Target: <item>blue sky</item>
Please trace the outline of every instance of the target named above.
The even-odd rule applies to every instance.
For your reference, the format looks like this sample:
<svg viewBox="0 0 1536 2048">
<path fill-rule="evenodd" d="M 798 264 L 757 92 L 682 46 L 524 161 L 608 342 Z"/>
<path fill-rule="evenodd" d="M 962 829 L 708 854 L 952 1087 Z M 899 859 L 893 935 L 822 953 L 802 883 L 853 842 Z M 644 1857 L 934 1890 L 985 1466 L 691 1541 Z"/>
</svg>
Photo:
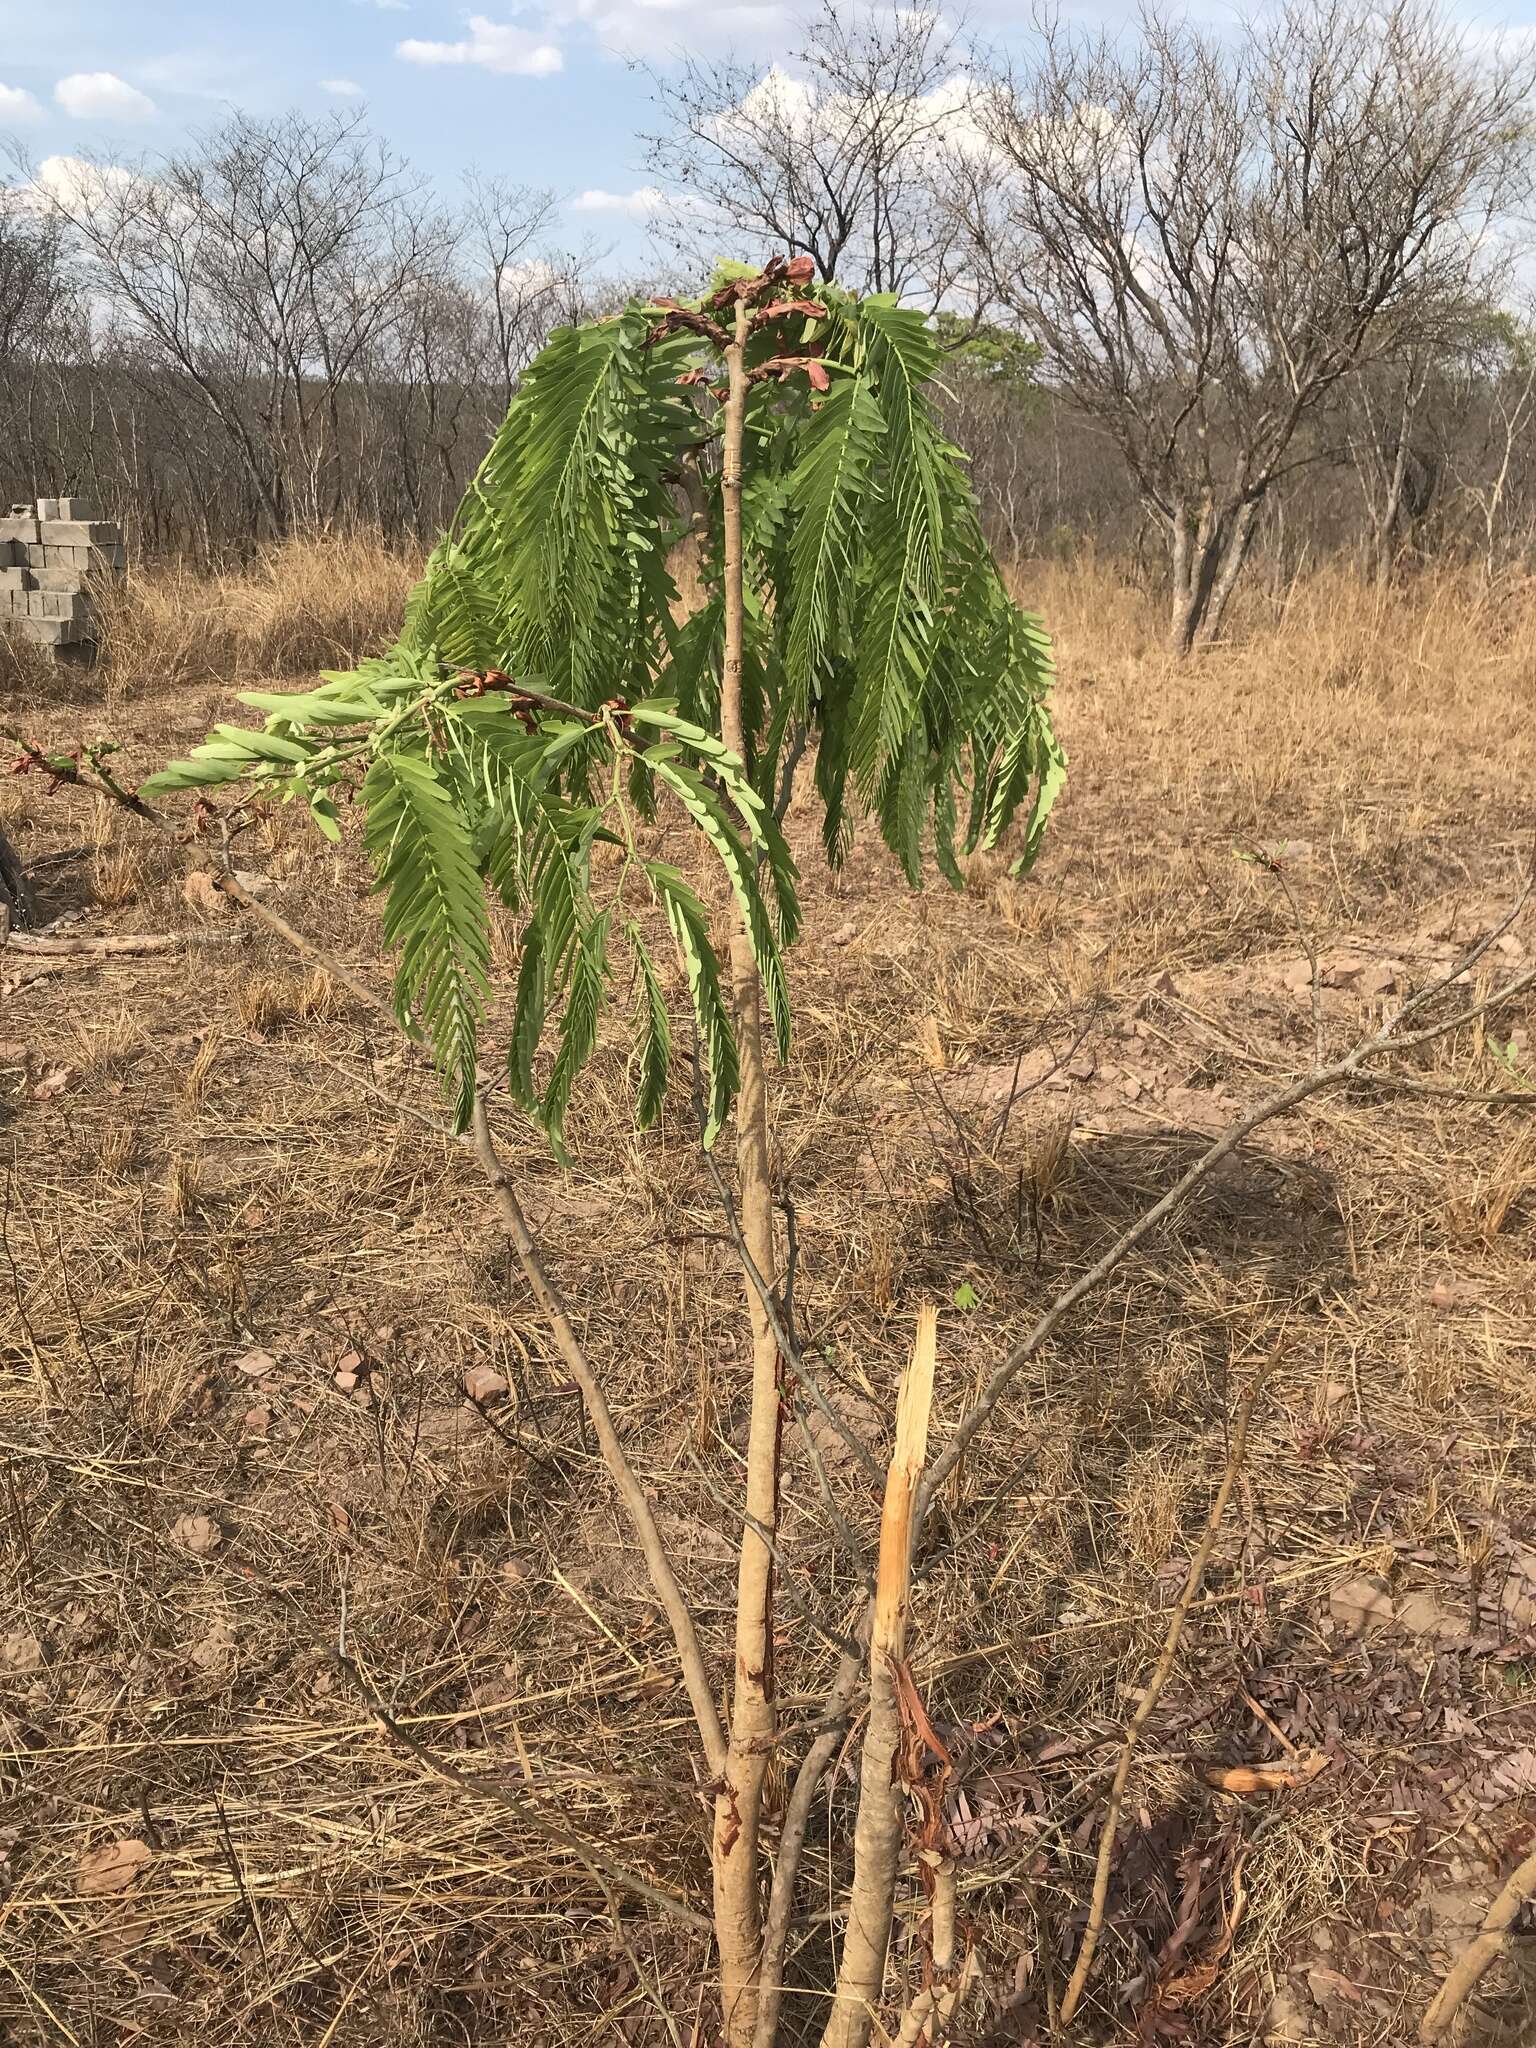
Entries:
<svg viewBox="0 0 1536 2048">
<path fill-rule="evenodd" d="M 647 242 L 640 213 L 593 199 L 631 195 L 646 184 L 640 135 L 648 121 L 649 82 L 632 60 L 664 64 L 681 49 L 707 54 L 733 49 L 766 65 L 787 50 L 796 0 L 0 0 L 0 134 L 18 137 L 33 157 L 97 153 L 123 158 L 164 150 L 235 104 L 259 113 L 365 105 L 373 129 L 447 189 L 469 168 L 556 190 L 567 199 L 563 239 L 574 245 L 594 236 L 622 259 L 643 260 Z M 971 22 L 995 36 L 1027 18 L 1027 0 L 980 0 L 967 9 Z M 1497 18 L 1536 20 L 1536 0 L 1525 0 Z"/>
<path fill-rule="evenodd" d="M 172 148 L 186 132 L 213 124 L 234 104 L 258 113 L 364 106 L 373 129 L 446 188 L 471 167 L 562 193 L 628 195 L 646 184 L 639 135 L 646 123 L 650 84 L 632 60 L 664 62 L 678 50 L 739 50 L 767 62 L 782 50 L 789 9 L 772 0 L 466 0 L 0 0 L 0 135 L 18 138 L 32 157 L 101 153 L 119 160 Z M 593 236 L 635 257 L 647 247 L 643 226 L 632 213 L 591 205 L 567 209 L 564 238 L 574 244 Z"/>
</svg>

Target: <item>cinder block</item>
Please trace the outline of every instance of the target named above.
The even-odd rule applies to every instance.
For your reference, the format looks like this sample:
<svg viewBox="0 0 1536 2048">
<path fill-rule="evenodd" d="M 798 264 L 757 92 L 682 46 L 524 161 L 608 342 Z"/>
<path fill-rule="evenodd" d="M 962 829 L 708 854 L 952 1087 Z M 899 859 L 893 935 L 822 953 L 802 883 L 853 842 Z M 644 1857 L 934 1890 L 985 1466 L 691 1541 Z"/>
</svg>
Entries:
<svg viewBox="0 0 1536 2048">
<path fill-rule="evenodd" d="M 82 623 L 89 617 L 89 602 L 84 592 L 41 591 L 35 594 L 41 605 L 41 616 L 50 619 L 62 619 Z"/>
<path fill-rule="evenodd" d="M 9 591 L 20 591 L 31 587 L 31 577 L 29 571 L 21 567 L 8 567 L 0 568 L 0 590 Z"/>
<path fill-rule="evenodd" d="M 22 629 L 26 637 L 38 645 L 55 648 L 72 644 L 84 637 L 77 623 L 65 620 L 28 618 Z"/>
<path fill-rule="evenodd" d="M 58 517 L 65 521 L 78 522 L 96 522 L 101 520 L 102 516 L 96 502 L 86 498 L 66 497 L 59 500 Z"/>
<path fill-rule="evenodd" d="M 34 514 L 25 511 L 0 520 L 0 540 L 25 544 L 38 542 L 40 538 L 39 522 Z"/>
<path fill-rule="evenodd" d="M 35 574 L 46 572 L 67 572 L 78 582 L 92 574 L 121 573 L 127 566 L 126 551 L 120 546 L 110 548 L 39 543 L 27 543 L 21 550 L 25 567 Z"/>
<path fill-rule="evenodd" d="M 52 518 L 40 520 L 40 539 L 45 545 L 109 547 L 122 544 L 121 530 L 110 522 L 96 521 L 79 521 Z"/>
<path fill-rule="evenodd" d="M 17 573 L 27 576 L 38 589 L 56 591 L 75 591 L 84 588 L 85 577 L 82 572 L 72 569 L 52 569 L 41 568 L 34 570 L 25 570 Z"/>
</svg>

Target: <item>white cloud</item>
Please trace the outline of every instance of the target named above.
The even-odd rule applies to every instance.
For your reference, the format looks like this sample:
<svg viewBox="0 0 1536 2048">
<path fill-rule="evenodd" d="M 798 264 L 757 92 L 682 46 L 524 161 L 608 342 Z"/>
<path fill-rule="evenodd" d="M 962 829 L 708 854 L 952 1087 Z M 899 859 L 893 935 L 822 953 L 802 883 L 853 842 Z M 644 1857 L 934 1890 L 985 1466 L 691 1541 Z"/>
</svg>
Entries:
<svg viewBox="0 0 1536 2048">
<path fill-rule="evenodd" d="M 321 89 L 327 93 L 340 97 L 359 97 L 364 95 L 364 87 L 349 78 L 328 78 L 320 81 Z"/>
<path fill-rule="evenodd" d="M 468 18 L 466 35 L 452 41 L 410 39 L 397 46 L 397 54 L 410 63 L 435 65 L 472 64 L 494 72 L 543 75 L 563 68 L 561 46 L 573 32 L 611 57 L 670 59 L 682 51 L 705 49 L 762 52 L 785 47 L 792 26 L 793 0 L 500 0 L 504 11 L 517 20 L 498 21 L 480 13 Z M 376 6 L 399 4 L 397 0 L 370 0 Z"/>
<path fill-rule="evenodd" d="M 99 210 L 112 198 L 142 186 L 142 176 L 123 167 L 106 164 L 96 164 L 74 156 L 52 155 L 42 160 L 30 185 L 19 189 L 15 195 L 19 203 L 40 211 L 56 205 L 67 213 L 76 214 Z"/>
<path fill-rule="evenodd" d="M 372 5 L 381 11 L 403 12 L 408 10 L 408 0 L 371 0 Z M 360 0 L 360 4 L 370 4 L 370 0 Z"/>
<path fill-rule="evenodd" d="M 32 94 L 24 89 L 0 84 L 0 121 L 32 121 L 42 117 L 43 110 L 40 104 Z"/>
<path fill-rule="evenodd" d="M 859 97 L 824 91 L 773 64 L 732 109 L 712 118 L 710 129 L 716 140 L 751 144 L 755 138 L 786 133 L 803 141 L 837 145 L 861 133 L 868 113 Z M 990 150 L 977 115 L 977 87 L 963 71 L 956 71 L 922 94 L 891 103 L 888 114 L 892 134 L 915 163 L 935 170 L 947 152 L 983 158 Z"/>
<path fill-rule="evenodd" d="M 155 118 L 157 110 L 153 102 L 141 91 L 109 72 L 74 73 L 59 80 L 54 89 L 54 100 L 65 112 L 79 119 L 108 119 L 138 121 Z"/>
<path fill-rule="evenodd" d="M 667 202 L 666 195 L 657 187 L 642 187 L 626 193 L 618 193 L 599 188 L 584 190 L 571 201 L 571 210 L 586 212 L 618 212 L 637 218 L 649 218 L 663 209 Z"/>
<path fill-rule="evenodd" d="M 639 221 L 649 221 L 664 215 L 676 219 L 683 215 L 700 216 L 712 212 L 710 204 L 700 195 L 683 191 L 668 191 L 652 186 L 644 186 L 623 193 L 600 188 L 589 188 L 576 195 L 568 204 L 571 212 L 620 214 Z"/>
<path fill-rule="evenodd" d="M 397 55 L 405 61 L 423 66 L 472 65 L 500 75 L 546 76 L 563 69 L 563 57 L 558 45 L 529 30 L 476 15 L 468 19 L 469 37 L 452 43 L 409 39 L 397 44 Z"/>
</svg>

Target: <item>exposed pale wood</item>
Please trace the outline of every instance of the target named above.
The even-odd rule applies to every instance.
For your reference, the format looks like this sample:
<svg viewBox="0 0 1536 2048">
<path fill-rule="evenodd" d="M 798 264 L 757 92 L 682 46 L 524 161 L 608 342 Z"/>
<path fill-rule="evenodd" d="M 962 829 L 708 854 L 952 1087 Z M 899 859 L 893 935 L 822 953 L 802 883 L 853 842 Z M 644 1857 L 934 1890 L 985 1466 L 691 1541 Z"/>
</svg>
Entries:
<svg viewBox="0 0 1536 2048">
<path fill-rule="evenodd" d="M 1420 2041 L 1433 2044 L 1447 2037 L 1460 2007 L 1508 1943 L 1509 1930 L 1524 1904 L 1536 1895 L 1536 1848 L 1517 1866 L 1489 1908 L 1481 1929 L 1450 1969 L 1420 2023 Z"/>
<path fill-rule="evenodd" d="M 885 1488 L 870 1650 L 868 1719 L 861 1758 L 860 1794 L 843 1953 L 832 2010 L 822 2037 L 822 2048 L 866 2048 L 882 1989 L 904 1829 L 903 1791 L 894 1778 L 902 1731 L 896 1669 L 905 1656 L 914 1509 L 926 1454 L 936 1358 L 937 1310 L 926 1304 L 919 1311 L 914 1346 L 898 1397 L 895 1440 Z"/>
</svg>

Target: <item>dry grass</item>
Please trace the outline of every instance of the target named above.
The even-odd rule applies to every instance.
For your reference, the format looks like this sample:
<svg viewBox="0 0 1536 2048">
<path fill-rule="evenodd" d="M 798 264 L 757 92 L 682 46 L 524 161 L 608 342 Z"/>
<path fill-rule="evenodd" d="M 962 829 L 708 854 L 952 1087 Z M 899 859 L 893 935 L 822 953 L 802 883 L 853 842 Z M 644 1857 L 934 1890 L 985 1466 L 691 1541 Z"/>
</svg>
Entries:
<svg viewBox="0 0 1536 2048">
<path fill-rule="evenodd" d="M 370 1684 L 441 1757 L 494 1774 L 682 1896 L 705 1882 L 705 1828 L 674 1659 L 596 1458 L 462 1156 L 389 1101 L 436 1109 L 375 1018 L 250 931 L 234 943 L 1 983 L 0 1519 L 10 1672 L 0 1672 L 0 1763 L 11 1765 L 0 2013 L 21 2042 L 381 2045 L 708 2041 L 708 1957 L 692 1931 L 624 1911 L 523 1812 L 453 1790 L 388 1741 L 330 1657 L 340 1629 Z M 1401 2043 L 1454 1936 L 1452 1905 L 1479 1902 L 1536 1805 L 1494 1784 L 1501 1761 L 1536 1746 L 1536 1641 L 1511 1622 L 1505 1588 L 1536 1540 L 1533 1154 L 1522 1110 L 1363 1094 L 1311 1104 L 1243 1157 L 1033 1365 L 952 1485 L 920 1571 L 913 1658 L 930 1710 L 951 1732 L 975 1830 L 962 1906 L 983 1964 L 965 2019 L 979 2041 L 1036 2040 L 1082 1927 L 1102 1777 L 1222 1465 L 1232 1385 L 1258 1357 L 1275 1361 L 1253 1453 L 1171 1687 L 1133 1777 L 1088 2041 L 1129 2038 L 1157 1980 L 1196 2039 Z M 1025 883 L 981 858 L 966 896 L 907 895 L 872 842 L 827 878 L 808 809 L 790 821 L 807 873 L 807 933 L 792 962 L 798 1061 L 777 1083 L 776 1140 L 803 1237 L 798 1313 L 843 1416 L 881 1455 L 916 1304 L 974 1293 L 942 1320 L 937 1431 L 1047 1298 L 1186 1163 L 1197 1137 L 1308 1057 L 1312 1024 L 1285 900 L 1234 848 L 1278 845 L 1326 961 L 1325 1027 L 1336 1040 L 1380 1005 L 1350 977 L 1355 956 L 1418 975 L 1503 900 L 1527 840 L 1536 732 L 1513 713 L 1536 662 L 1536 594 L 1443 577 L 1377 601 L 1332 572 L 1247 604 L 1231 647 L 1179 668 L 1161 654 L 1156 607 L 1105 569 L 1020 573 L 1059 633 L 1072 787 L 1045 862 Z M 571 1172 L 508 1120 L 504 1140 L 715 1646 L 729 1607 L 746 1370 L 739 1292 L 681 1107 L 642 1140 L 627 1125 L 623 1036 L 613 1030 L 573 1127 Z M 266 663 L 290 676 L 383 633 L 408 570 L 341 554 L 205 589 L 141 578 L 108 681 L 137 768 L 182 744 Z M 0 790 L 6 821 L 50 895 L 103 929 L 193 927 L 172 858 L 19 783 Z M 286 913 L 383 981 L 357 850 L 318 851 L 285 811 L 258 852 Z M 797 1426 L 787 1430 L 786 1531 L 805 1602 L 839 1625 L 859 1602 Z M 1328 1592 L 1363 1571 L 1436 1599 L 1461 1627 L 1442 1643 L 1396 1628 L 1356 1644 L 1331 1625 Z M 1246 1699 L 1330 1768 L 1303 1789 L 1250 1802 L 1210 1790 L 1196 1768 L 1283 1754 Z M 839 1776 L 807 1872 L 810 1911 L 837 1897 L 854 1790 Z M 1422 1080 L 1507 1087 L 1508 1070 L 1471 1034 L 1425 1053 Z M 786 1603 L 779 1668 L 794 1699 L 815 1697 L 832 1654 Z M 812 1428 L 844 1512 L 868 1542 L 879 1507 L 836 1434 Z M 81 1854 L 132 1837 L 152 1855 L 120 1892 L 85 1890 Z M 61 738 L 85 721 L 69 677 L 26 718 Z M 508 1398 L 482 1414 L 460 1395 L 470 1366 L 502 1374 Z M 903 1897 L 895 1966 L 919 1972 L 917 1891 Z M 824 1924 L 810 1920 L 796 1968 L 825 1972 Z M 187 1548 L 189 1512 L 218 1523 L 217 1548 Z M 1198 1906 L 1184 1947 L 1163 1951 L 1186 1895 Z"/>
<path fill-rule="evenodd" d="M 103 659 L 113 685 L 132 692 L 174 684 L 243 684 L 345 665 L 384 640 L 397 627 L 403 599 L 420 570 L 420 556 L 365 535 L 293 540 L 265 551 L 249 566 L 211 575 L 186 566 L 133 574 L 102 595 Z"/>
</svg>

